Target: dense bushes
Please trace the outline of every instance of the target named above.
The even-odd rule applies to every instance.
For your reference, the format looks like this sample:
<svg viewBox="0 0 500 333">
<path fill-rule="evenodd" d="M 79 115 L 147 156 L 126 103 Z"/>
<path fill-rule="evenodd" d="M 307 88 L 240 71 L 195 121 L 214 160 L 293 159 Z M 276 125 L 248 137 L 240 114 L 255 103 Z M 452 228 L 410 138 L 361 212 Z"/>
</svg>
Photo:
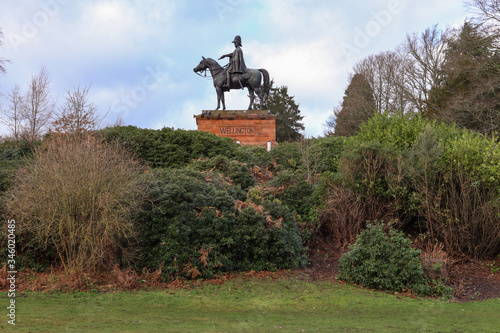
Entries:
<svg viewBox="0 0 500 333">
<path fill-rule="evenodd" d="M 400 292 L 408 289 L 414 292 L 428 294 L 430 291 L 426 285 L 420 257 L 421 251 L 412 249 L 410 240 L 405 238 L 403 233 L 390 228 L 386 233 L 383 224 L 375 225 L 371 224 L 358 236 L 355 243 L 349 247 L 349 251 L 342 256 L 339 261 L 339 278 L 348 282 L 362 285 L 369 288 Z"/>
<path fill-rule="evenodd" d="M 306 200 L 313 188 L 302 178 L 280 177 L 280 190 L 284 190 L 282 201 L 273 196 L 263 197 L 260 203 L 247 201 L 247 192 L 259 183 L 266 184 L 276 173 L 285 172 L 263 148 L 238 146 L 229 139 L 217 137 L 209 133 L 168 129 L 156 130 L 144 130 L 129 126 L 110 128 L 94 133 L 95 137 L 65 137 L 55 136 L 46 139 L 36 156 L 16 179 L 16 186 L 11 188 L 5 217 L 18 219 L 21 232 L 18 239 L 29 239 L 20 250 L 19 259 L 34 269 L 41 262 L 48 264 L 58 263 L 68 268 L 89 269 L 110 267 L 117 262 L 140 269 L 162 267 L 166 276 L 206 277 L 222 271 L 271 269 L 297 267 L 304 264 L 305 255 L 298 227 L 297 210 L 304 209 L 300 200 Z M 142 167 L 117 145 L 128 148 L 146 166 L 145 173 L 139 176 Z M 15 149 L 5 144 L 2 163 L 8 164 Z M 130 171 L 129 178 L 118 179 L 123 173 L 112 165 L 121 158 L 124 172 Z M 146 199 L 146 203 L 138 208 L 139 199 Z M 5 188 L 10 187 L 6 179 Z M 133 218 L 129 213 L 135 211 Z"/>
<path fill-rule="evenodd" d="M 166 274 L 194 278 L 198 276 L 209 277 L 220 271 L 243 270 L 255 270 L 300 267 L 304 262 L 305 256 L 293 213 L 286 207 L 276 202 L 267 201 L 260 205 L 242 202 L 246 194 L 237 186 L 230 185 L 220 174 L 212 172 L 199 172 L 185 169 L 179 170 L 160 171 L 155 182 L 150 191 L 150 203 L 139 213 L 139 224 L 141 247 L 145 266 L 153 268 L 161 266 Z"/>
<path fill-rule="evenodd" d="M 10 189 L 11 201 L 6 218 L 36 221 L 69 222 L 57 237 L 49 237 L 43 223 L 18 237 L 31 240 L 20 257 L 34 262 L 63 263 L 69 267 L 94 251 L 79 246 L 87 240 L 73 237 L 72 253 L 81 252 L 82 256 L 59 254 L 68 234 L 86 238 L 79 230 L 86 226 L 94 235 L 101 233 L 104 249 L 95 257 L 102 267 L 114 261 L 140 269 L 162 267 L 165 276 L 208 277 L 223 271 L 298 267 L 304 263 L 304 244 L 311 245 L 320 237 L 338 247 L 352 244 L 369 220 L 390 221 L 396 226 L 420 235 L 428 246 L 442 244 L 447 254 L 480 257 L 498 254 L 500 250 L 500 149 L 495 137 L 488 137 L 416 116 L 383 114 L 375 116 L 361 127 L 359 133 L 349 138 L 329 137 L 280 144 L 269 153 L 264 148 L 237 145 L 227 138 L 220 138 L 210 133 L 169 129 L 149 130 L 129 126 L 110 128 L 93 133 L 98 137 L 81 149 L 55 144 L 57 138 L 47 139 L 37 155 L 59 167 L 50 169 L 55 178 L 42 186 L 36 184 L 49 174 L 33 167 L 17 178 L 16 190 Z M 130 216 L 125 229 L 115 234 L 97 228 L 101 216 L 123 203 L 122 198 L 108 199 L 105 185 L 89 205 L 74 203 L 86 201 L 75 195 L 89 187 L 81 184 L 98 180 L 98 172 L 86 172 L 101 158 L 86 156 L 81 152 L 115 146 L 124 158 L 129 155 L 116 147 L 115 142 L 129 150 L 140 160 L 129 164 L 134 167 L 134 181 L 147 195 L 139 196 L 148 201 L 141 207 L 125 205 L 127 214 L 135 207 L 136 215 Z M 0 145 L 0 191 L 10 188 L 10 177 L 20 165 L 32 157 L 25 158 L 24 148 L 16 143 Z M 15 192 L 20 203 L 22 197 L 18 189 L 26 190 L 24 204 L 46 202 L 70 209 L 69 213 L 48 215 L 32 207 L 22 212 L 12 196 Z M 66 190 L 66 195 L 40 193 L 47 184 Z M 133 251 L 140 255 L 128 263 L 123 259 Z M 72 154 L 81 158 L 81 163 L 67 160 Z M 69 173 L 62 166 L 77 168 Z M 139 183 L 149 178 L 154 184 Z M 137 238 L 130 244 L 134 231 Z M 34 185 L 25 185 L 28 178 Z M 61 156 L 51 159 L 51 153 Z M 121 195 L 128 196 L 126 188 Z"/>
<path fill-rule="evenodd" d="M 362 126 L 358 134 L 348 139 L 339 163 L 339 171 L 326 188 L 326 194 L 323 198 L 323 209 L 320 214 L 322 224 L 330 230 L 346 230 L 342 236 L 330 234 L 332 239 L 351 239 L 363 223 L 357 217 L 365 218 L 366 214 L 362 213 L 367 202 L 377 210 L 370 219 L 397 219 L 410 230 L 419 230 L 434 243 L 438 241 L 443 243 L 447 252 L 453 255 L 482 257 L 500 253 L 500 209 L 499 194 L 500 148 L 495 137 L 488 137 L 450 125 L 428 120 L 419 116 L 378 114 Z M 353 231 L 345 223 L 345 217 L 357 222 L 352 224 Z M 344 206 L 350 202 L 356 207 L 355 211 Z"/>
</svg>

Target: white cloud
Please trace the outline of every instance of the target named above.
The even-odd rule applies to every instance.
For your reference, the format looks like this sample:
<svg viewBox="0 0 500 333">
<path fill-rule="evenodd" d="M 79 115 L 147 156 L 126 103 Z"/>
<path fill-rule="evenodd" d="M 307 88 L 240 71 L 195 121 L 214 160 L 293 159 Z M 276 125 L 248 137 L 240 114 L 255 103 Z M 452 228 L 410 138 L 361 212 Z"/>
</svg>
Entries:
<svg viewBox="0 0 500 333">
<path fill-rule="evenodd" d="M 264 45 L 259 43 L 252 43 L 247 47 L 246 52 L 251 62 L 267 69 L 272 77 L 280 84 L 289 86 L 307 95 L 323 95 L 332 91 L 335 86 L 335 82 L 334 78 L 345 70 L 338 65 L 342 62 L 338 54 L 336 47 L 326 40 L 315 40 L 308 42 L 304 42 L 300 44 L 279 45 L 273 44 Z"/>
</svg>

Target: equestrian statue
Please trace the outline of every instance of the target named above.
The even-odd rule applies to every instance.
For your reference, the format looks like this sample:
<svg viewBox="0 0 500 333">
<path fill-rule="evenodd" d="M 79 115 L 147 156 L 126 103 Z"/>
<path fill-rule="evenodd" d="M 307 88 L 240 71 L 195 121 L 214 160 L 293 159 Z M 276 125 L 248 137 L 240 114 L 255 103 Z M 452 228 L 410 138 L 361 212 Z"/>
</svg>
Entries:
<svg viewBox="0 0 500 333">
<path fill-rule="evenodd" d="M 203 57 L 200 63 L 192 70 L 199 75 L 204 71 L 209 70 L 213 79 L 213 83 L 217 93 L 217 106 L 216 110 L 219 110 L 221 100 L 224 111 L 226 108 L 225 103 L 224 92 L 233 89 L 241 89 L 248 88 L 250 102 L 248 110 L 252 108 L 256 93 L 260 101 L 260 109 L 263 109 L 264 95 L 269 96 L 270 85 L 269 74 L 266 69 L 250 69 L 246 67 L 243 55 L 241 37 L 237 35 L 233 41 L 235 49 L 232 53 L 226 54 L 220 57 L 219 60 L 228 57 L 230 62 L 222 68 L 214 59 Z M 261 88 L 261 81 L 263 81 L 263 92 Z"/>
</svg>

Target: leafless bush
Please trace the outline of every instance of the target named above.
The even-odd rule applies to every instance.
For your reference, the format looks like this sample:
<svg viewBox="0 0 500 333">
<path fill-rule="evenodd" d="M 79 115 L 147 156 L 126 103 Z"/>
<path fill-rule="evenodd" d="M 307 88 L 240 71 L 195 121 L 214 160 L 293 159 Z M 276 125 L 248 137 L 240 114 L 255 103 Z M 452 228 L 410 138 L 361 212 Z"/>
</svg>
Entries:
<svg viewBox="0 0 500 333">
<path fill-rule="evenodd" d="M 442 242 L 446 251 L 455 256 L 470 256 L 476 258 L 485 257 L 497 254 L 500 250 L 500 207 L 495 201 L 496 191 L 483 185 L 479 182 L 474 182 L 462 171 L 455 170 L 449 174 L 447 178 L 438 183 L 420 183 L 421 195 L 418 199 L 422 206 L 422 215 L 426 229 L 434 243 L 438 241 Z"/>
<path fill-rule="evenodd" d="M 354 243 L 356 237 L 366 226 L 367 221 L 382 220 L 389 221 L 393 221 L 397 219 L 397 215 L 392 205 L 383 203 L 372 196 L 364 198 L 356 194 L 350 189 L 340 186 L 333 185 L 325 198 L 325 206 L 320 212 L 319 220 L 321 225 L 320 232 L 330 241 L 340 247 Z"/>
<path fill-rule="evenodd" d="M 441 279 L 446 280 L 449 278 L 451 269 L 454 261 L 448 254 L 444 249 L 443 243 L 436 243 L 432 244 L 428 243 L 429 244 L 421 246 L 422 251 L 421 254 L 422 262 L 422 266 L 424 270 L 424 275 L 428 278 L 433 280 L 437 280 Z"/>
<path fill-rule="evenodd" d="M 477 258 L 484 257 L 497 254 L 500 249 L 500 207 L 494 202 L 496 191 L 483 185 L 478 182 L 473 182 L 468 175 L 459 171 L 450 176 L 448 180 L 445 184 L 447 194 L 437 198 L 443 204 L 442 217 L 442 223 L 436 227 L 441 228 L 446 248 L 448 252 L 452 251 L 456 253 L 470 255 Z"/>
<path fill-rule="evenodd" d="M 131 214 L 140 206 L 144 187 L 141 183 L 142 167 L 126 152 L 118 147 L 100 141 L 89 135 L 76 136 L 55 135 L 44 143 L 31 163 L 20 172 L 13 187 L 8 194 L 7 211 L 10 216 L 15 216 L 21 234 L 32 240 L 38 249 L 48 246 L 55 249 L 59 261 L 65 269 L 75 269 L 79 271 L 88 271 L 103 268 L 111 268 L 116 262 L 124 247 L 134 234 Z"/>
</svg>

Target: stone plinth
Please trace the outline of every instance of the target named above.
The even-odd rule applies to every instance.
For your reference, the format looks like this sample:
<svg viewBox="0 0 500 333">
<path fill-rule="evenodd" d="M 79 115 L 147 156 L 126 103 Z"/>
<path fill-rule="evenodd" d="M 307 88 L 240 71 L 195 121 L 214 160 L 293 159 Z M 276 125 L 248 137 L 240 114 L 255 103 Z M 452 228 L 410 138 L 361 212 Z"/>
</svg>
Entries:
<svg viewBox="0 0 500 333">
<path fill-rule="evenodd" d="M 276 145 L 276 115 L 271 114 L 266 110 L 233 110 L 215 111 L 205 110 L 199 115 L 195 115 L 198 130 L 212 133 L 222 137 L 230 137 L 234 139 L 238 142 L 245 145 L 262 145 L 267 146 L 269 141 L 272 145 Z"/>
</svg>

